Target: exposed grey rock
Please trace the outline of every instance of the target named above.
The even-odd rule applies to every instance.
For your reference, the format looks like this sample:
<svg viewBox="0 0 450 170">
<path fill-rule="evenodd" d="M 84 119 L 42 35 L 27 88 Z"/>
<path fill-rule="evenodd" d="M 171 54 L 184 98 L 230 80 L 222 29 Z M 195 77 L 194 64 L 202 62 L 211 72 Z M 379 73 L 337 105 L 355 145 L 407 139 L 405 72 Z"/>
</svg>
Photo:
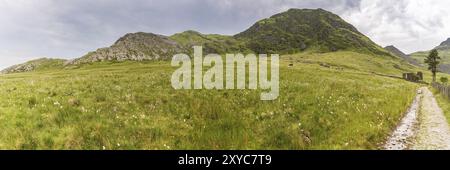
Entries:
<svg viewBox="0 0 450 170">
<path fill-rule="evenodd" d="M 41 59 L 32 60 L 22 64 L 14 65 L 5 69 L 0 72 L 3 74 L 16 73 L 23 72 L 27 72 L 42 69 L 57 67 L 62 67 L 64 62 L 66 62 L 66 60 L 62 59 L 57 59 L 43 58 L 39 58 Z"/>
<path fill-rule="evenodd" d="M 184 51 L 182 47 L 176 42 L 172 40 L 165 36 L 149 33 L 137 32 L 139 33 L 129 33 L 122 37 L 118 40 L 110 47 L 105 48 L 101 48 L 93 52 L 91 52 L 80 58 L 70 61 L 66 63 L 67 65 L 88 63 L 102 61 L 123 61 L 130 60 L 134 61 L 155 60 L 162 60 L 169 59 L 175 54 L 180 53 Z"/>
</svg>

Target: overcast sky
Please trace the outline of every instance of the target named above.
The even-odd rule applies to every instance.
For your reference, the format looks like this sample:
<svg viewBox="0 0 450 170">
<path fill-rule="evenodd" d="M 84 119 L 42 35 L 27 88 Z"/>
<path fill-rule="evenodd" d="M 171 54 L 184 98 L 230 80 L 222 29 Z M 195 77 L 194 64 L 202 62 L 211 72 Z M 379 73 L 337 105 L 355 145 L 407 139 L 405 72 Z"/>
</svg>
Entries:
<svg viewBox="0 0 450 170">
<path fill-rule="evenodd" d="M 291 8 L 321 8 L 334 12 L 352 24 L 378 44 L 384 46 L 393 44 L 407 53 L 433 48 L 450 36 L 450 0 L 445 0 L 0 0 L 0 69 L 35 58 L 45 57 L 72 58 L 80 57 L 86 53 L 101 47 L 110 46 L 113 42 L 126 33 L 142 31 L 168 35 L 186 30 L 195 30 L 205 33 L 215 33 L 232 35 L 244 30 L 250 26 L 256 21 Z"/>
</svg>

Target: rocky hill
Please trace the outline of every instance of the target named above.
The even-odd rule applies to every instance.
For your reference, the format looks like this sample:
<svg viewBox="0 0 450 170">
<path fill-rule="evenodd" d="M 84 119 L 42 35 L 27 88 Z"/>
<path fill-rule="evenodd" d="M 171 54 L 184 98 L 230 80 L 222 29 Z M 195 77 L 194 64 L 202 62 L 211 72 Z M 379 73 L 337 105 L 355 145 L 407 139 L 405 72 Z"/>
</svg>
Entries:
<svg viewBox="0 0 450 170">
<path fill-rule="evenodd" d="M 169 60 L 174 54 L 181 53 L 191 53 L 193 45 L 202 45 L 204 49 L 205 53 L 217 53 L 221 54 L 228 53 L 267 53 L 290 54 L 305 51 L 320 52 L 351 51 L 370 54 L 385 55 L 392 55 L 373 42 L 367 37 L 361 33 L 353 26 L 342 19 L 337 15 L 322 9 L 291 9 L 287 11 L 259 21 L 248 29 L 240 33 L 233 36 L 220 35 L 216 34 L 204 34 L 194 31 L 187 31 L 169 36 L 140 32 L 127 34 L 119 39 L 110 47 L 102 48 L 87 54 L 79 58 L 66 62 L 66 65 L 73 65 L 103 61 L 120 61 L 131 60 L 135 61 L 152 60 Z M 22 70 L 29 70 L 29 68 L 23 68 Z"/>
<path fill-rule="evenodd" d="M 259 21 L 248 29 L 234 36 L 239 40 L 244 41 L 248 48 L 260 53 L 268 52 L 287 53 L 294 53 L 307 50 L 322 52 L 331 52 L 341 50 L 348 50 L 373 53 L 378 54 L 387 54 L 387 52 L 364 35 L 359 32 L 355 27 L 345 21 L 337 15 L 322 9 L 291 9 L 287 11 Z"/>
<path fill-rule="evenodd" d="M 82 57 L 74 60 L 67 64 L 78 64 L 94 62 L 101 61 L 119 61 L 132 60 L 136 61 L 151 60 L 163 60 L 171 58 L 173 55 L 184 51 L 183 47 L 176 42 L 172 40 L 165 36 L 149 33 L 137 32 L 139 33 L 129 33 L 122 37 L 114 43 L 111 47 L 103 48 L 97 50 L 89 53 Z"/>
<path fill-rule="evenodd" d="M 189 53 L 194 45 L 199 45 L 203 46 L 205 53 L 234 53 L 239 52 L 246 53 L 250 52 L 261 53 L 277 53 L 281 54 L 301 52 L 307 50 L 322 52 L 331 52 L 341 50 L 349 50 L 361 52 L 388 55 L 390 54 L 362 34 L 353 26 L 343 20 L 338 16 L 322 9 L 291 9 L 287 11 L 259 21 L 245 31 L 233 36 L 220 35 L 216 34 L 204 34 L 194 31 L 187 31 L 173 35 L 168 37 L 151 33 L 137 33 L 127 34 L 110 47 L 99 49 L 69 63 L 70 64 L 77 64 L 109 60 L 115 60 L 119 61 L 130 60 L 134 60 L 139 61 L 144 60 L 167 59 L 180 52 Z"/>
<path fill-rule="evenodd" d="M 17 73 L 21 72 L 25 72 L 41 70 L 56 68 L 62 68 L 66 60 L 62 59 L 61 59 L 41 58 L 40 59 L 32 60 L 25 63 L 20 64 L 9 67 L 1 71 L 2 74 Z"/>
</svg>

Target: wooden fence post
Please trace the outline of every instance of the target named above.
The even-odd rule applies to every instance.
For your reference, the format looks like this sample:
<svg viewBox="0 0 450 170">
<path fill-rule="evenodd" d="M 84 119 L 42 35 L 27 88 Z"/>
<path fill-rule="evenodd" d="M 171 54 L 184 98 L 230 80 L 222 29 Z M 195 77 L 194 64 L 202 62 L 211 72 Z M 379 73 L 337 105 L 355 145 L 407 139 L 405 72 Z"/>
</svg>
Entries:
<svg viewBox="0 0 450 170">
<path fill-rule="evenodd" d="M 432 82 L 434 83 L 431 83 L 432 87 L 438 90 L 440 94 L 444 95 L 447 99 L 450 99 L 450 86 L 444 85 L 436 82 Z"/>
</svg>

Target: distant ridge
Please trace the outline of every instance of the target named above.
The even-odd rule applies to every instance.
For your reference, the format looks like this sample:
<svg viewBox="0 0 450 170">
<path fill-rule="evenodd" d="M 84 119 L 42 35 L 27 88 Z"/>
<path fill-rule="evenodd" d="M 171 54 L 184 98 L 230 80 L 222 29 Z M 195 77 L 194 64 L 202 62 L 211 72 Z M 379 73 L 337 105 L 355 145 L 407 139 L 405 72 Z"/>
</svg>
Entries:
<svg viewBox="0 0 450 170">
<path fill-rule="evenodd" d="M 437 46 L 432 49 L 437 49 L 440 57 L 441 57 L 441 62 L 439 66 L 439 71 L 447 73 L 450 73 L 450 38 L 448 38 Z M 415 59 L 423 66 L 425 66 L 424 61 L 424 60 L 429 54 L 430 50 L 426 51 L 421 51 L 410 54 L 411 57 Z"/>
<path fill-rule="evenodd" d="M 384 47 L 386 48 L 383 48 L 395 56 L 399 57 L 403 59 L 409 63 L 417 66 L 420 66 L 419 62 L 403 52 L 394 46 L 392 45 L 388 46 Z"/>
<path fill-rule="evenodd" d="M 206 53 L 216 53 L 239 52 L 246 53 L 250 52 L 259 53 L 277 53 L 282 54 L 295 53 L 303 51 L 329 52 L 345 50 L 382 55 L 389 55 L 389 53 L 362 34 L 353 26 L 343 20 L 337 15 L 322 9 L 291 9 L 287 11 L 259 21 L 248 29 L 234 36 L 229 36 L 214 34 L 202 34 L 196 31 L 191 30 L 169 36 L 165 36 L 151 33 L 134 33 L 128 34 L 121 38 L 110 47 L 99 49 L 69 63 L 70 64 L 77 64 L 101 61 L 107 61 L 114 60 L 118 61 L 131 60 L 139 61 L 146 60 L 165 60 L 170 58 L 173 54 L 182 52 L 189 53 L 194 45 L 202 45 Z"/>
<path fill-rule="evenodd" d="M 217 53 L 221 54 L 230 52 L 235 53 L 267 53 L 290 54 L 307 51 L 320 53 L 340 51 L 340 50 L 379 55 L 392 55 L 357 30 L 354 26 L 346 22 L 337 15 L 322 9 L 289 9 L 288 11 L 280 13 L 259 21 L 246 30 L 233 36 L 220 35 L 216 34 L 204 34 L 191 30 L 169 36 L 141 32 L 133 33 L 129 33 L 118 39 L 114 44 L 109 47 L 97 49 L 79 58 L 64 62 L 67 65 L 76 65 L 80 64 L 104 61 L 120 61 L 169 60 L 174 54 L 181 53 L 190 53 L 193 45 L 202 45 L 206 53 Z M 24 71 L 35 70 L 30 67 L 20 66 L 20 71 Z M 2 72 L 10 73 L 6 70 Z"/>
<path fill-rule="evenodd" d="M 5 69 L 0 72 L 3 74 L 16 73 L 34 71 L 39 70 L 43 70 L 48 69 L 61 67 L 62 68 L 64 64 L 67 60 L 61 59 L 44 58 L 40 58 L 40 59 L 33 60 L 20 64 L 14 65 Z"/>
</svg>

